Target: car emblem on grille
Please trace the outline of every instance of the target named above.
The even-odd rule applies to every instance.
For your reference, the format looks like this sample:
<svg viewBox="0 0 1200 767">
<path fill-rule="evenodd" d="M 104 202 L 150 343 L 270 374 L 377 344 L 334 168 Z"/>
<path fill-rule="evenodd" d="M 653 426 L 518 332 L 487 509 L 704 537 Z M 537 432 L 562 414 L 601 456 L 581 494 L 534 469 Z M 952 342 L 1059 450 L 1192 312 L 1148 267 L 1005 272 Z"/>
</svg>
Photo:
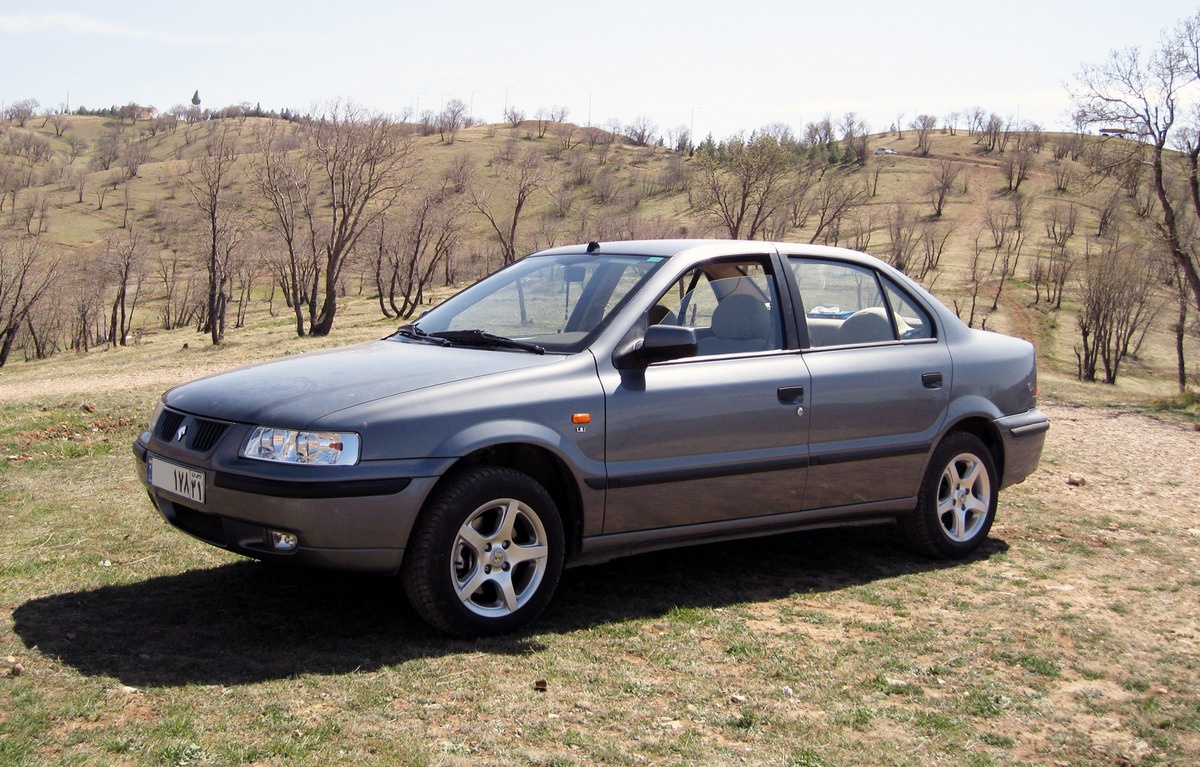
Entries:
<svg viewBox="0 0 1200 767">
<path fill-rule="evenodd" d="M 174 437 L 174 441 L 179 442 L 183 440 L 187 433 L 187 425 L 183 423 L 176 432 Z"/>
</svg>

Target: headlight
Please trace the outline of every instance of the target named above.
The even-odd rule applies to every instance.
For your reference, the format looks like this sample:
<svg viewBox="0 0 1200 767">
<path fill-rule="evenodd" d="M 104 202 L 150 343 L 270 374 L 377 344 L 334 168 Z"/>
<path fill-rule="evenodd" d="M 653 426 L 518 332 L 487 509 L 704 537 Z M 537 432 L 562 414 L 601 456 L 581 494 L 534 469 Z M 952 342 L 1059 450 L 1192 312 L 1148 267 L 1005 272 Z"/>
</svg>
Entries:
<svg viewBox="0 0 1200 767">
<path fill-rule="evenodd" d="M 360 435 L 351 433 L 316 431 L 302 431 L 259 426 L 252 429 L 241 451 L 243 457 L 258 460 L 310 465 L 354 465 L 359 461 Z"/>
<path fill-rule="evenodd" d="M 164 410 L 165 406 L 161 398 L 160 398 L 156 404 L 150 416 L 147 430 L 153 432 L 156 428 Z"/>
</svg>

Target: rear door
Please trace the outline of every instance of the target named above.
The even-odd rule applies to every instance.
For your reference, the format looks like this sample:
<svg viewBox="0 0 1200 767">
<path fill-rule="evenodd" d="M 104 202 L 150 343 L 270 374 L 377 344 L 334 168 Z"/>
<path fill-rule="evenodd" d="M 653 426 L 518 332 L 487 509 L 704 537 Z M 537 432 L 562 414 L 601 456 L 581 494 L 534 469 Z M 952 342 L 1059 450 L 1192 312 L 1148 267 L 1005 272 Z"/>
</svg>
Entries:
<svg viewBox="0 0 1200 767">
<path fill-rule="evenodd" d="M 804 356 L 811 378 L 808 411 L 810 463 L 804 508 L 815 509 L 903 499 L 915 496 L 924 471 L 926 458 L 945 418 L 952 373 L 950 356 L 929 311 L 890 278 L 871 267 L 834 259 L 791 257 L 791 270 L 803 305 L 808 336 Z"/>
</svg>

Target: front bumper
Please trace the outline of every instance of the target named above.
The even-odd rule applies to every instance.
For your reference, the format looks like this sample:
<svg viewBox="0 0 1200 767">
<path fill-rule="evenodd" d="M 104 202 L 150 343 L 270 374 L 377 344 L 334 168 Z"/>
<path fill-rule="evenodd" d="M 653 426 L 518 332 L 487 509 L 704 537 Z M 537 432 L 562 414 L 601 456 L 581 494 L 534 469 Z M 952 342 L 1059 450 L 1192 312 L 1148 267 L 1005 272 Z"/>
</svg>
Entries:
<svg viewBox="0 0 1200 767">
<path fill-rule="evenodd" d="M 147 460 L 152 444 L 145 435 L 133 445 L 138 475 L 156 509 L 169 524 L 209 544 L 261 560 L 369 573 L 392 574 L 399 570 L 408 536 L 424 499 L 437 481 L 437 476 L 377 477 L 337 481 L 294 482 L 227 472 L 210 462 L 191 460 L 190 465 L 206 473 L 204 504 L 198 504 L 151 485 L 147 476 Z M 272 532 L 293 534 L 298 544 L 290 550 L 279 550 L 272 544 Z M 168 460 L 181 464 L 180 456 L 164 451 Z"/>
<path fill-rule="evenodd" d="M 1022 481 L 1035 471 L 1039 463 L 1050 422 L 1047 416 L 1039 410 L 1033 409 L 1025 412 L 997 419 L 995 424 L 1001 436 L 1004 452 L 1004 466 L 1001 488 L 1016 484 Z"/>
</svg>

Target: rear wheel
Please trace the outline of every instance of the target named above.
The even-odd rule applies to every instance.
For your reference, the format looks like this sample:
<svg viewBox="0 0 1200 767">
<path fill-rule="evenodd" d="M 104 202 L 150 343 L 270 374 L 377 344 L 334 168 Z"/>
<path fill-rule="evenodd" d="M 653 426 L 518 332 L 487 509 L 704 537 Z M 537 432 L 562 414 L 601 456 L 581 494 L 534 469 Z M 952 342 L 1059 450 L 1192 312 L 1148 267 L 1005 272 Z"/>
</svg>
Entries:
<svg viewBox="0 0 1200 767">
<path fill-rule="evenodd" d="M 525 474 L 502 467 L 476 467 L 452 479 L 421 514 L 406 552 L 403 570 L 405 588 L 414 607 L 426 621 L 445 632 L 461 636 L 484 636 L 510 631 L 528 624 L 542 612 L 553 594 L 563 567 L 564 537 L 561 519 L 553 500 L 542 486 Z"/>
<path fill-rule="evenodd" d="M 918 552 L 940 558 L 962 557 L 976 549 L 986 539 L 994 519 L 997 501 L 998 482 L 994 459 L 986 446 L 975 435 L 959 432 L 946 436 L 934 452 L 919 492 L 916 512 L 901 519 L 901 529 L 907 544 Z"/>
</svg>

